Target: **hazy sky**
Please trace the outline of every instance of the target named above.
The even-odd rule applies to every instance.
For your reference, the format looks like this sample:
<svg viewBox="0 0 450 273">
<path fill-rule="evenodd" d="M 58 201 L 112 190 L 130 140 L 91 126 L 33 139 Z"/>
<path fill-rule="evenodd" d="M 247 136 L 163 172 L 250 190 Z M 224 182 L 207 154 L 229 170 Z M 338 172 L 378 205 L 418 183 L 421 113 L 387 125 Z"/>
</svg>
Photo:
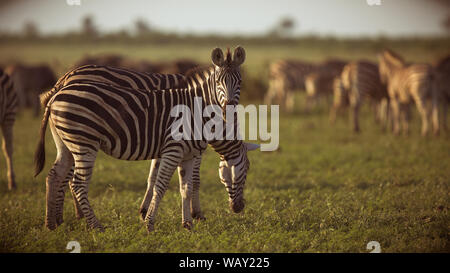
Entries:
<svg viewBox="0 0 450 273">
<path fill-rule="evenodd" d="M 424 35 L 445 35 L 441 23 L 449 11 L 449 7 L 443 7 L 430 0 L 382 0 L 381 6 L 369 6 L 365 0 L 277 0 L 273 1 L 255 0 L 190 0 L 186 1 L 178 0 L 153 1 L 149 0 L 81 0 L 81 6 L 68 5 L 66 0 L 44 0 L 36 1 L 15 1 L 0 10 L 0 30 L 20 31 L 26 21 L 35 22 L 43 33 L 58 32 L 79 28 L 81 18 L 87 14 L 92 14 L 99 29 L 105 31 L 133 28 L 133 22 L 138 18 L 145 19 L 149 24 L 167 31 L 205 33 L 234 34 L 262 34 L 275 24 L 283 15 L 296 19 L 297 25 L 295 33 L 300 34 L 316 33 L 322 35 L 354 36 L 363 35 L 370 36 L 382 34 L 391 36 Z"/>
</svg>

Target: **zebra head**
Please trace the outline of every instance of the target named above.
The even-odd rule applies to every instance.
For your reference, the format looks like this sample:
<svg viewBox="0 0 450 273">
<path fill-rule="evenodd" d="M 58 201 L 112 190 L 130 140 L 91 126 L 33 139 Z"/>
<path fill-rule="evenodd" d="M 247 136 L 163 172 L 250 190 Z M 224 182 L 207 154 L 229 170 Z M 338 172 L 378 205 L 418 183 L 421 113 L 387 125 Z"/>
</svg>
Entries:
<svg viewBox="0 0 450 273">
<path fill-rule="evenodd" d="M 388 82 L 389 77 L 393 74 L 396 69 L 401 68 L 406 65 L 406 64 L 402 57 L 390 50 L 386 49 L 377 56 L 378 57 L 379 65 L 379 71 L 380 79 L 382 84 L 386 85 Z"/>
<path fill-rule="evenodd" d="M 244 195 L 243 192 L 248 170 L 250 165 L 247 155 L 248 151 L 254 150 L 260 147 L 260 145 L 251 143 L 246 143 L 242 142 L 241 148 L 237 156 L 231 159 L 227 159 L 221 158 L 219 165 L 219 176 L 221 181 L 225 186 L 229 196 L 229 202 L 230 208 L 233 212 L 238 213 L 244 209 L 245 205 Z"/>
<path fill-rule="evenodd" d="M 245 60 L 245 49 L 239 46 L 234 51 L 233 58 L 229 49 L 227 49 L 226 58 L 220 48 L 215 48 L 211 54 L 212 61 L 215 70 L 213 79 L 213 84 L 215 88 L 220 106 L 221 106 L 224 110 L 227 104 L 234 105 L 238 104 L 240 96 L 241 75 L 240 70 L 240 66 Z"/>
</svg>

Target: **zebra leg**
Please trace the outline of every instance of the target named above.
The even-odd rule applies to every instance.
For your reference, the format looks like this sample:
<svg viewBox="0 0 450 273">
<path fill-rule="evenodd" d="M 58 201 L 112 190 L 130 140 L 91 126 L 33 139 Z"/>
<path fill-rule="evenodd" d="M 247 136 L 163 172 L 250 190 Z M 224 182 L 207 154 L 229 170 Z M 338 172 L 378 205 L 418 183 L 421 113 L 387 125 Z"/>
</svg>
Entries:
<svg viewBox="0 0 450 273">
<path fill-rule="evenodd" d="M 383 133 L 384 132 L 386 132 L 388 123 L 388 108 L 389 110 L 388 100 L 385 98 L 383 98 L 379 103 L 379 107 L 380 121 Z"/>
<path fill-rule="evenodd" d="M 152 199 L 154 186 L 156 181 L 157 176 L 160 163 L 160 159 L 153 159 L 151 162 L 149 175 L 147 181 L 147 187 L 145 195 L 143 200 L 141 204 L 139 212 L 142 220 L 145 220 L 150 203 Z"/>
<path fill-rule="evenodd" d="M 190 212 L 192 197 L 192 187 L 193 165 L 193 159 L 191 159 L 186 161 L 182 162 L 178 168 L 179 180 L 180 188 L 180 192 L 182 199 L 182 226 L 190 231 L 193 227 L 192 217 Z"/>
<path fill-rule="evenodd" d="M 447 120 L 448 106 L 449 102 L 447 98 L 445 96 L 442 100 L 443 107 L 442 111 L 442 115 L 443 129 L 444 131 L 448 131 Z"/>
<path fill-rule="evenodd" d="M 430 116 L 430 111 L 426 108 L 425 99 L 417 96 L 416 98 L 415 96 L 415 101 L 418 111 L 420 114 L 422 121 L 422 127 L 421 132 L 422 136 L 426 136 L 428 132 L 429 128 L 429 127 L 428 121 Z"/>
<path fill-rule="evenodd" d="M 92 173 L 97 153 L 97 151 L 90 150 L 82 155 L 74 154 L 75 162 L 75 167 L 72 185 L 73 191 L 75 194 L 80 207 L 83 214 L 86 218 L 87 222 L 89 228 L 94 229 L 98 229 L 101 231 L 105 230 L 96 217 L 92 209 L 88 199 L 88 188 Z"/>
<path fill-rule="evenodd" d="M 406 103 L 400 103 L 400 118 L 402 130 L 403 134 L 408 135 L 409 133 L 409 124 L 408 119 L 409 121 L 409 105 Z"/>
<path fill-rule="evenodd" d="M 191 214 L 194 219 L 201 220 L 206 220 L 201 210 L 199 197 L 200 183 L 200 174 L 201 156 L 197 156 L 199 157 L 194 157 L 193 162 L 192 188 L 191 212 Z"/>
<path fill-rule="evenodd" d="M 73 168 L 72 171 L 72 177 L 69 181 L 69 185 L 71 192 L 73 200 L 75 212 L 76 214 L 76 218 L 79 220 L 83 218 L 84 216 L 83 212 L 82 211 L 79 203 L 76 197 L 76 196 L 73 185 Z"/>
<path fill-rule="evenodd" d="M 330 109 L 329 120 L 330 124 L 333 125 L 335 124 L 338 112 L 342 106 L 341 93 L 337 91 L 334 91 L 333 98 L 333 103 Z"/>
<path fill-rule="evenodd" d="M 432 114 L 433 134 L 435 135 L 439 135 L 440 128 L 438 127 L 440 126 L 439 121 L 439 101 L 442 101 L 444 98 L 443 99 L 435 89 L 432 94 L 432 100 L 431 104 L 432 110 L 431 108 Z"/>
<path fill-rule="evenodd" d="M 392 117 L 393 131 L 395 135 L 398 135 L 400 131 L 400 127 L 399 123 L 400 116 L 399 118 L 400 113 L 399 104 L 397 100 L 391 100 Z"/>
<path fill-rule="evenodd" d="M 273 103 L 274 99 L 277 94 L 275 84 L 273 80 L 270 80 L 269 83 L 269 88 L 266 95 L 265 96 L 264 101 L 266 105 L 271 105 Z"/>
<path fill-rule="evenodd" d="M 15 172 L 14 174 L 12 155 L 13 157 L 13 123 L 7 123 L 2 125 L 2 131 L 3 135 L 2 144 L 3 152 L 5 156 L 7 165 L 7 167 L 8 189 L 11 190 L 16 188 L 15 177 Z"/>
<path fill-rule="evenodd" d="M 63 222 L 63 211 L 65 195 L 66 190 L 69 180 L 71 180 L 73 176 L 73 164 L 72 167 L 67 174 L 60 184 L 59 188 L 57 192 L 55 208 L 56 213 L 55 211 L 56 223 L 57 225 L 61 225 Z"/>
<path fill-rule="evenodd" d="M 45 225 L 48 229 L 53 230 L 60 224 L 62 223 L 62 211 L 61 198 L 64 194 L 64 189 L 63 180 L 67 177 L 70 170 L 73 165 L 73 159 L 72 155 L 55 130 L 53 126 L 50 126 L 54 141 L 57 148 L 57 156 L 55 161 L 46 178 L 46 214 Z"/>
<path fill-rule="evenodd" d="M 175 151 L 170 154 L 162 156 L 160 160 L 160 164 L 154 188 L 150 205 L 146 215 L 145 220 L 147 226 L 147 230 L 150 232 L 154 230 L 154 225 L 158 207 L 160 202 L 166 191 L 171 178 L 174 172 L 177 167 L 181 162 L 182 158 L 182 151 Z"/>
<path fill-rule="evenodd" d="M 295 95 L 293 91 L 291 90 L 285 93 L 285 102 L 286 110 L 290 113 L 292 113 L 294 109 L 295 99 Z"/>
<path fill-rule="evenodd" d="M 353 130 L 355 133 L 359 133 L 360 132 L 359 119 L 359 111 L 360 105 L 358 104 L 356 104 L 352 106 L 352 112 L 351 110 L 352 116 Z"/>
</svg>

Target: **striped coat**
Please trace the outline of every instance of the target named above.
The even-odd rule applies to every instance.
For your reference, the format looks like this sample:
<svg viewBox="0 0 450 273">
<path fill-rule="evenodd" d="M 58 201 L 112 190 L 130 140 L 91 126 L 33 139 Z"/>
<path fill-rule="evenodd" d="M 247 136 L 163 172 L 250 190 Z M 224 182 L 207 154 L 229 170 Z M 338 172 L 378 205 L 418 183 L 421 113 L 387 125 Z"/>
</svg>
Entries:
<svg viewBox="0 0 450 273">
<path fill-rule="evenodd" d="M 32 108 L 35 116 L 38 116 L 40 111 L 39 102 L 39 93 L 52 87 L 56 83 L 56 78 L 49 66 L 45 65 L 28 66 L 18 64 L 20 65 L 14 65 L 8 66 L 5 70 L 13 82 L 18 96 L 18 101 L 20 109 L 27 108 Z"/>
<path fill-rule="evenodd" d="M 200 154 L 207 144 L 202 140 L 174 140 L 169 129 L 176 120 L 168 114 L 175 105 L 181 104 L 193 107 L 193 97 L 202 97 L 204 107 L 213 103 L 221 106 L 231 100 L 229 73 L 243 62 L 242 58 L 223 60 L 223 56 L 213 51 L 213 62 L 217 68 L 198 71 L 187 79 L 188 87 L 184 89 L 151 91 L 123 88 L 97 82 L 71 84 L 56 92 L 47 103 L 41 131 L 41 139 L 36 155 L 36 173 L 42 171 L 44 155 L 44 135 L 47 122 L 51 119 L 51 127 L 59 155 L 47 178 L 47 216 L 46 225 L 51 229 L 56 227 L 54 212 L 54 192 L 58 189 L 59 181 L 75 163 L 73 184 L 79 205 L 91 228 L 101 227 L 92 210 L 87 199 L 87 189 L 96 155 L 99 149 L 110 155 L 120 159 L 135 160 L 161 158 L 152 200 L 146 219 L 148 229 L 152 231 L 158 205 L 167 187 L 168 181 L 177 165 L 186 164 L 185 168 L 192 171 L 192 159 Z M 226 153 L 222 155 L 226 173 L 232 174 L 230 204 L 234 212 L 243 210 L 243 188 L 248 167 L 246 156 L 247 147 L 239 140 L 237 145 L 226 144 L 230 147 L 238 147 L 238 157 L 227 158 Z M 183 223 L 191 223 L 191 216 L 185 212 L 191 198 L 189 187 L 192 178 L 188 178 L 180 188 L 185 189 L 183 196 Z M 232 91 L 237 87 L 231 85 Z"/>
<path fill-rule="evenodd" d="M 373 101 L 381 113 L 380 114 L 385 113 L 380 117 L 384 122 L 385 127 L 387 120 L 387 106 L 389 97 L 388 96 L 386 87 L 381 82 L 378 65 L 369 61 L 361 60 L 347 64 L 342 71 L 339 80 L 336 81 L 334 87 L 334 102 L 330 112 L 330 118 L 331 122 L 335 121 L 337 112 L 340 108 L 344 107 L 347 102 L 350 105 L 351 109 L 353 124 L 353 128 L 355 132 L 360 131 L 359 120 L 359 110 L 364 100 Z"/>
<path fill-rule="evenodd" d="M 60 78 L 54 88 L 49 92 L 45 93 L 41 96 L 41 100 L 45 102 L 61 88 L 74 83 L 79 83 L 92 81 L 106 83 L 115 86 L 149 90 L 158 89 L 165 89 L 179 87 L 187 87 L 185 75 L 177 74 L 141 73 L 122 68 L 94 65 L 86 65 L 67 72 L 64 76 Z M 192 214 L 194 218 L 203 219 L 204 217 L 200 207 L 199 195 L 200 181 L 200 177 L 199 170 L 201 161 L 201 157 L 196 157 L 194 162 L 193 179 L 193 193 Z M 140 212 L 143 220 L 146 216 L 154 183 L 156 182 L 156 175 L 158 171 L 159 159 L 154 159 L 151 165 L 149 175 L 147 180 L 148 184 L 148 189 L 141 205 Z M 62 216 L 64 200 L 64 189 L 63 187 L 56 201 L 56 213 L 57 222 L 62 222 Z M 74 194 L 73 194 L 76 213 L 78 219 L 82 218 L 83 214 L 77 202 Z M 239 103 L 240 90 L 234 94 L 230 103 L 235 104 Z M 73 169 L 63 182 L 64 186 L 72 178 Z M 195 69 L 187 72 L 188 77 Z M 243 50 L 239 46 L 236 50 Z"/>
<path fill-rule="evenodd" d="M 436 87 L 438 90 L 440 98 L 439 99 L 443 107 L 442 116 L 443 124 L 443 128 L 448 131 L 447 120 L 448 105 L 450 102 L 450 54 L 438 60 L 434 65 L 436 78 Z"/>
<path fill-rule="evenodd" d="M 296 91 L 301 91 L 305 90 L 305 76 L 313 71 L 317 68 L 311 63 L 295 60 L 281 60 L 271 64 L 269 70 L 269 88 L 265 97 L 265 104 L 270 105 L 275 103 L 280 105 L 283 108 L 292 113 L 294 106 L 294 95 Z"/>
<path fill-rule="evenodd" d="M 394 133 L 397 134 L 400 132 L 400 124 L 402 124 L 404 133 L 408 133 L 409 129 L 410 110 L 409 107 L 410 103 L 414 101 L 421 117 L 422 121 L 422 135 L 426 135 L 429 130 L 429 117 L 432 116 L 433 130 L 435 134 L 439 134 L 438 97 L 438 91 L 435 85 L 433 68 L 427 64 L 408 64 L 397 54 L 389 50 L 385 50 L 378 56 L 380 77 L 383 84 L 387 84 L 387 88 L 389 96 L 393 119 Z M 426 105 L 426 101 L 431 101 L 432 106 L 431 111 Z"/>
<path fill-rule="evenodd" d="M 18 104 L 18 98 L 12 82 L 7 74 L 0 68 L 0 123 L 2 131 L 3 137 L 3 151 L 6 159 L 7 167 L 8 187 L 10 190 L 16 188 L 14 168 L 13 167 L 13 127 L 17 110 Z"/>
<path fill-rule="evenodd" d="M 339 74 L 345 64 L 344 61 L 336 59 L 328 59 L 318 64 L 313 64 L 296 60 L 283 60 L 275 62 L 270 65 L 269 80 L 269 89 L 265 98 L 265 102 L 268 106 L 273 103 L 279 103 L 281 107 L 292 113 L 294 106 L 295 91 L 307 91 L 309 97 L 314 99 L 321 94 L 330 93 L 332 91 L 328 88 L 323 89 L 322 87 L 328 87 L 325 79 L 332 78 Z M 308 87 L 306 84 L 307 75 L 312 73 L 316 73 L 310 79 L 309 84 L 310 88 L 308 93 Z"/>
<path fill-rule="evenodd" d="M 68 72 L 60 78 L 52 89 L 48 92 L 43 93 L 40 98 L 44 107 L 51 97 L 63 87 L 73 84 L 87 82 L 96 82 L 105 83 L 109 85 L 135 89 L 150 90 L 169 89 L 184 86 L 186 85 L 184 76 L 180 74 L 143 73 L 123 68 L 114 67 L 99 65 L 83 65 L 83 66 L 73 69 Z M 72 169 L 62 183 L 63 185 L 60 190 L 56 199 L 55 207 L 55 212 L 57 223 L 62 223 L 63 215 L 63 209 L 66 185 L 70 182 L 73 176 L 73 171 Z M 74 201 L 75 209 L 77 218 L 80 219 L 84 216 L 77 201 L 73 190 L 72 183 L 69 183 Z M 150 184 L 151 177 L 156 178 L 156 172 L 152 175 L 152 171 L 150 171 L 148 182 Z M 145 217 L 147 210 L 142 209 L 143 218 Z M 155 161 L 151 166 L 157 166 Z M 195 179 L 194 183 L 198 183 Z"/>
</svg>

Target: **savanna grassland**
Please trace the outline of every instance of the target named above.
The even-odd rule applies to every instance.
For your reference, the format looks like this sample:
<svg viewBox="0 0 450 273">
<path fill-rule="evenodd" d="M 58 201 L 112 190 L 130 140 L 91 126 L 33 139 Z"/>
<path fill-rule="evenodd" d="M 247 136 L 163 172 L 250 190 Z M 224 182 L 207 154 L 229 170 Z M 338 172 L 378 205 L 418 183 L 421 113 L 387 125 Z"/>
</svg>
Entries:
<svg viewBox="0 0 450 273">
<path fill-rule="evenodd" d="M 302 109 L 302 101 L 300 96 L 297 104 L 299 108 L 294 114 L 280 113 L 280 149 L 274 152 L 253 151 L 249 155 L 251 164 L 245 189 L 246 208 L 242 214 L 234 214 L 229 210 L 225 189 L 218 179 L 218 155 L 208 148 L 202 161 L 200 199 L 207 221 L 196 222 L 193 231 L 186 231 L 181 226 L 181 198 L 179 193 L 177 174 L 173 177 L 168 190 L 161 203 L 154 232 L 149 235 L 138 215 L 139 206 L 145 191 L 149 161 L 133 162 L 120 161 L 99 153 L 89 193 L 90 201 L 97 216 L 106 229 L 103 233 L 87 230 L 85 220 L 78 221 L 75 217 L 71 195 L 67 192 L 64 213 L 64 223 L 54 231 L 49 231 L 44 227 L 45 205 L 45 177 L 57 152 L 48 129 L 46 141 L 47 162 L 44 171 L 37 178 L 33 178 L 33 154 L 37 140 L 41 117 L 33 117 L 29 110 L 18 115 L 15 127 L 14 160 L 18 189 L 10 192 L 7 188 L 5 158 L 0 156 L 0 252 L 66 252 L 67 242 L 75 240 L 80 243 L 82 252 L 367 252 L 366 246 L 369 241 L 379 241 L 382 252 L 449 252 L 450 209 L 450 133 L 444 133 L 437 137 L 420 137 L 420 122 L 415 109 L 410 136 L 396 136 L 381 132 L 368 108 L 364 109 L 360 134 L 351 133 L 346 115 L 333 128 L 329 124 L 325 106 L 306 114 Z M 0 64 L 18 60 L 28 63 L 48 62 L 60 76 L 70 65 L 85 54 L 118 53 L 132 57 L 153 60 L 170 60 L 180 57 L 189 57 L 202 62 L 208 62 L 213 45 L 166 45 L 162 46 L 83 44 L 14 44 L 2 43 L 0 47 Z M 367 58 L 375 61 L 380 45 L 356 47 L 337 41 L 336 44 L 274 46 L 243 45 L 247 53 L 244 77 L 262 80 L 262 86 L 266 86 L 267 65 L 271 60 L 288 57 L 317 61 L 333 56 L 349 59 Z M 391 46 L 410 61 L 431 61 L 449 51 L 446 44 L 422 44 L 418 45 L 413 43 L 398 43 Z M 244 79 L 243 104 L 259 103 L 244 96 L 245 92 L 251 92 L 253 98 L 261 98 L 266 90 L 256 90 Z"/>
</svg>

